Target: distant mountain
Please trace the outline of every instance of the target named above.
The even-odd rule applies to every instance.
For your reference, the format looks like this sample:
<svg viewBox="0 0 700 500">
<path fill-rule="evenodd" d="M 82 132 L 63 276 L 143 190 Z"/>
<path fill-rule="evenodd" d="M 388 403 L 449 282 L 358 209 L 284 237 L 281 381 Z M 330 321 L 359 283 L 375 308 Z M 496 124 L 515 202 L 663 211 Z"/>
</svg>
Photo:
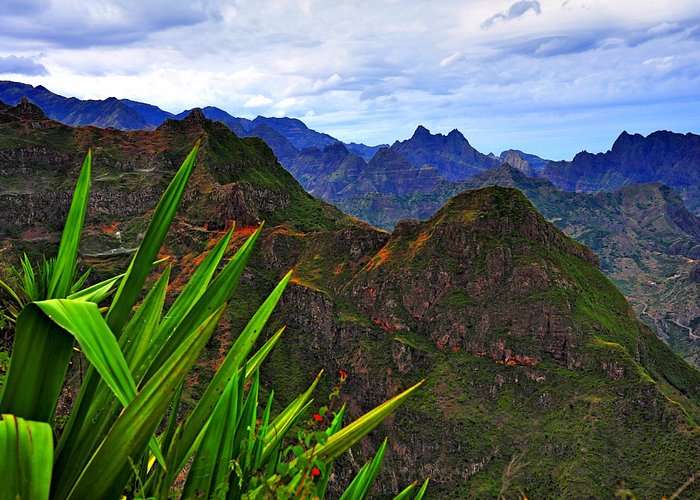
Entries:
<svg viewBox="0 0 700 500">
<path fill-rule="evenodd" d="M 157 127 L 167 119 L 176 117 L 175 115 L 169 112 L 165 111 L 158 107 L 153 105 L 127 99 L 120 99 L 121 102 L 138 113 L 145 121 L 153 127 Z"/>
<path fill-rule="evenodd" d="M 252 127 L 264 124 L 279 132 L 283 135 L 300 151 L 306 148 L 313 147 L 321 149 L 326 146 L 333 144 L 339 141 L 326 133 L 320 133 L 308 128 L 301 120 L 293 118 L 271 118 L 259 116 L 252 121 Z"/>
<path fill-rule="evenodd" d="M 275 154 L 282 165 L 289 169 L 287 166 L 299 155 L 299 152 L 286 137 L 268 125 L 263 123 L 253 126 L 249 129 L 237 131 L 238 127 L 236 127 L 235 123 L 231 124 L 224 122 L 232 130 L 241 137 L 258 137 L 265 141 Z"/>
<path fill-rule="evenodd" d="M 349 151 L 343 143 L 337 142 L 320 149 L 315 147 L 305 148 L 287 165 L 288 169 L 307 191 L 316 196 L 328 200 L 338 199 L 352 195 L 377 190 L 368 180 L 361 180 L 362 173 L 367 169 L 367 165 L 363 159 Z"/>
<path fill-rule="evenodd" d="M 34 87 L 30 85 L 11 81 L 0 81 L 0 101 L 10 105 L 17 105 L 23 96 L 39 106 L 51 118 L 69 125 L 91 125 L 104 128 L 111 127 L 123 130 L 148 130 L 158 127 L 167 119 L 173 118 L 181 120 L 190 114 L 191 109 L 175 114 L 163 110 L 153 105 L 127 99 L 90 100 L 86 101 L 75 98 L 67 98 L 53 93 L 41 86 Z M 273 140 L 271 146 L 284 166 L 288 167 L 293 155 L 287 144 L 280 143 L 279 136 L 270 133 L 270 128 L 282 136 L 298 151 L 308 147 L 315 147 L 320 149 L 339 141 L 329 135 L 308 128 L 301 120 L 290 118 L 268 118 L 260 116 L 253 120 L 233 116 L 220 108 L 208 106 L 200 109 L 205 117 L 225 124 L 240 137 L 255 136 Z M 368 162 L 381 146 L 370 146 L 352 143 L 346 146 Z"/>
<path fill-rule="evenodd" d="M 542 158 L 533 154 L 529 154 L 521 151 L 513 149 L 508 150 L 504 151 L 500 154 L 499 159 L 503 162 L 509 163 L 505 160 L 508 155 L 513 153 L 522 159 L 530 164 L 534 170 L 538 171 L 542 169 L 550 160 Z"/>
<path fill-rule="evenodd" d="M 385 144 L 374 146 L 368 146 L 363 144 L 353 143 L 345 143 L 346 148 L 351 152 L 359 156 L 367 162 L 383 147 L 389 147 L 389 145 Z"/>
<path fill-rule="evenodd" d="M 689 209 L 696 213 L 700 213 L 700 136 L 693 134 L 681 134 L 665 131 L 657 131 L 646 137 L 639 134 L 630 135 L 626 132 L 622 133 L 615 142 L 611 150 L 605 153 L 592 154 L 584 151 L 576 155 L 572 161 L 549 162 L 539 174 L 549 179 L 557 186 L 565 190 L 581 192 L 612 191 L 625 185 L 636 183 L 660 182 L 673 188 L 681 194 Z"/>
<path fill-rule="evenodd" d="M 71 125 L 93 125 L 103 128 L 112 127 L 125 130 L 148 129 L 154 128 L 140 114 L 130 107 L 113 97 L 103 100 L 80 100 L 76 98 L 66 98 L 51 92 L 43 86 L 34 87 L 30 85 L 7 81 L 0 81 L 0 101 L 10 105 L 17 105 L 24 96 L 31 102 L 41 107 L 50 118 Z"/>
<path fill-rule="evenodd" d="M 463 180 L 479 172 L 498 165 L 499 161 L 481 153 L 472 147 L 463 135 L 456 129 L 452 131 L 446 136 L 439 134 L 432 135 L 429 130 L 422 126 L 418 126 L 412 137 L 408 140 L 395 142 L 391 147 L 392 151 L 398 153 L 415 166 L 431 165 L 435 167 L 446 180 L 453 181 Z"/>
</svg>

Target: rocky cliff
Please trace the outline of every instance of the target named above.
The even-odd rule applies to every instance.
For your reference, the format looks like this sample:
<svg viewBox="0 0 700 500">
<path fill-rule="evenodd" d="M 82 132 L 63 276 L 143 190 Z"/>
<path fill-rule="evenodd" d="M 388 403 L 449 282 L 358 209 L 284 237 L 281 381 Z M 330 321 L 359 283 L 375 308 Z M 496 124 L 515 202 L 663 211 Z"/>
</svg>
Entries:
<svg viewBox="0 0 700 500">
<path fill-rule="evenodd" d="M 462 193 L 426 222 L 401 222 L 391 235 L 371 227 L 308 195 L 280 165 L 262 139 L 240 138 L 195 110 L 183 121 L 166 120 L 157 130 L 136 132 L 67 127 L 48 120 L 29 104 L 0 110 L 0 168 L 3 179 L 0 209 L 11 216 L 0 221 L 4 262 L 16 257 L 18 251 L 49 252 L 58 235 L 60 200 L 66 200 L 88 144 L 95 153 L 93 193 L 81 254 L 99 275 L 116 273 L 142 233 L 152 202 L 196 139 L 202 139 L 201 155 L 181 210 L 163 249 L 174 264 L 172 291 L 177 293 L 198 260 L 226 226 L 237 219 L 234 247 L 262 220 L 267 221 L 237 297 L 193 376 L 185 399 L 193 397 L 216 367 L 222 352 L 279 277 L 293 267 L 295 279 L 284 296 L 270 330 L 285 322 L 290 326 L 266 365 L 265 382 L 284 403 L 305 387 L 321 367 L 334 374 L 340 367 L 351 374 L 343 397 L 354 417 L 424 377 L 427 386 L 339 465 L 332 492 L 352 474 L 386 434 L 391 442 L 377 493 L 387 494 L 412 481 L 430 476 L 432 497 L 516 497 L 521 491 L 531 497 L 607 497 L 623 484 L 640 496 L 657 497 L 672 492 L 689 477 L 700 456 L 700 437 L 695 423 L 700 416 L 700 377 L 636 319 L 624 298 L 598 270 L 596 256 L 544 220 L 522 194 L 512 189 L 490 188 Z M 319 402 L 332 382 L 326 379 L 319 392 Z M 30 174 L 36 182 L 20 184 Z"/>
</svg>

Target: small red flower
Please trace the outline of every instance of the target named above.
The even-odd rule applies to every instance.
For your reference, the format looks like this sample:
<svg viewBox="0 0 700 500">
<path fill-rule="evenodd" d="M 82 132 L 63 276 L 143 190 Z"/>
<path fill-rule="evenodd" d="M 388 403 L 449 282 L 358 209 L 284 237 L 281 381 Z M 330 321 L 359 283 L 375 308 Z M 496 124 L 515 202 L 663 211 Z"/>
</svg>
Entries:
<svg viewBox="0 0 700 500">
<path fill-rule="evenodd" d="M 320 476 L 321 472 L 317 467 L 313 467 L 311 471 L 313 477 L 316 477 Z"/>
<path fill-rule="evenodd" d="M 318 421 L 316 422 L 321 422 L 323 421 L 323 417 L 320 414 L 316 413 L 313 416 L 314 420 Z"/>
<path fill-rule="evenodd" d="M 341 369 L 338 372 L 340 376 L 340 377 L 344 378 L 348 378 L 348 373 L 345 371 Z"/>
</svg>

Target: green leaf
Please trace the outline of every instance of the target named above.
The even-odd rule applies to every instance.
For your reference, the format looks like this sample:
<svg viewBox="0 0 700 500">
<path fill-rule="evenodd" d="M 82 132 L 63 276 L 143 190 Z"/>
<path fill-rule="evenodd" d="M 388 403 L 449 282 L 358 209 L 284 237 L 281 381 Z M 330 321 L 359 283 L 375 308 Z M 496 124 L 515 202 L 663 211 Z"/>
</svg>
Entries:
<svg viewBox="0 0 700 500">
<path fill-rule="evenodd" d="M 30 304 L 27 308 L 37 307 L 58 325 L 76 338 L 88 360 L 125 408 L 136 397 L 136 386 L 125 360 L 114 336 L 99 312 L 96 303 L 63 299 L 54 299 Z M 161 465 L 165 468 L 165 460 L 153 439 L 150 444 L 151 449 Z"/>
<path fill-rule="evenodd" d="M 115 284 L 125 275 L 120 273 L 120 275 L 113 277 L 76 292 L 70 294 L 67 298 L 75 300 L 82 300 L 97 303 L 99 303 L 109 295 L 113 289 Z"/>
<path fill-rule="evenodd" d="M 251 357 L 246 364 L 246 379 L 250 378 L 260 366 L 280 338 L 286 327 L 282 326 L 255 354 Z"/>
<path fill-rule="evenodd" d="M 422 385 L 423 380 L 405 391 L 378 406 L 336 433 L 329 437 L 328 441 L 323 445 L 318 446 L 315 450 L 314 455 L 325 462 L 335 459 L 365 436 L 389 415 L 398 408 L 405 399 L 413 392 Z M 310 449 L 307 454 L 311 453 Z"/>
<path fill-rule="evenodd" d="M 157 335 L 158 343 L 162 346 L 156 354 L 149 350 L 149 357 L 148 364 L 152 367 L 147 373 L 141 382 L 149 379 L 152 374 L 172 353 L 180 344 L 184 336 L 188 335 L 195 329 L 215 310 L 219 308 L 222 304 L 231 300 L 254 245 L 260 233 L 261 227 L 254 234 L 250 236 L 232 258 L 201 295 L 194 306 L 188 306 L 189 312 L 177 325 L 175 329 L 171 334 L 163 331 L 161 326 Z M 224 383 L 218 388 L 223 390 Z"/>
<path fill-rule="evenodd" d="M 179 471 L 183 467 L 191 452 L 191 447 L 204 428 L 223 390 L 235 373 L 243 366 L 249 353 L 272 312 L 291 277 L 291 270 L 280 282 L 257 311 L 244 330 L 239 336 L 189 417 L 184 423 L 178 451 L 174 464 L 176 466 L 175 471 Z M 217 287 L 219 276 L 210 287 Z M 203 301 L 209 292 L 209 288 L 202 298 Z"/>
<path fill-rule="evenodd" d="M 64 228 L 57 258 L 52 273 L 47 296 L 44 298 L 65 298 L 71 290 L 76 267 L 79 243 L 87 209 L 89 199 L 92 152 L 88 149 L 76 186 Z"/>
<path fill-rule="evenodd" d="M 379 449 L 371 461 L 365 464 L 340 498 L 340 500 L 347 500 L 362 499 L 366 498 L 372 485 L 373 485 L 382 463 L 387 443 L 386 437 Z"/>
<path fill-rule="evenodd" d="M 131 472 L 128 459 L 138 460 L 148 441 L 160 423 L 179 386 L 213 332 L 218 321 L 226 306 L 222 305 L 197 331 L 186 339 L 124 410 L 114 424 L 67 497 L 72 499 L 93 498 L 115 498 L 120 494 Z"/>
<path fill-rule="evenodd" d="M 429 478 L 426 478 L 424 482 L 419 491 L 414 498 L 414 500 L 422 500 L 427 490 L 427 489 L 429 482 Z"/>
<path fill-rule="evenodd" d="M 216 491 L 218 498 L 224 498 L 228 488 L 229 464 L 232 458 L 234 442 L 233 438 L 238 422 L 238 395 L 234 393 L 239 384 L 240 370 L 230 381 L 216 407 L 204 434 L 198 450 L 193 460 L 182 495 L 183 498 L 211 498 Z"/>
<path fill-rule="evenodd" d="M 134 256 L 115 296 L 107 316 L 107 322 L 111 330 L 119 337 L 130 313 L 137 300 L 152 265 L 160 249 L 175 213 L 186 187 L 187 182 L 194 168 L 196 156 L 200 145 L 199 140 L 180 168 L 161 198 L 154 212 L 143 240 Z"/>
<path fill-rule="evenodd" d="M 161 320 L 171 269 L 169 265 L 150 290 L 146 297 L 124 329 L 124 333 L 118 341 L 135 381 L 139 379 L 148 368 L 148 353 L 153 349 L 154 339 L 158 325 Z"/>
<path fill-rule="evenodd" d="M 415 488 L 417 484 L 415 481 L 412 483 L 400 492 L 394 497 L 394 500 L 403 500 L 408 499 Z"/>
<path fill-rule="evenodd" d="M 191 277 L 169 310 L 158 330 L 156 337 L 157 349 L 168 339 L 205 292 L 227 248 L 233 233 L 233 226 L 217 243 Z"/>
<path fill-rule="evenodd" d="M 13 499 L 43 500 L 49 498 L 53 458 L 53 439 L 51 427 L 47 423 L 30 421 L 8 414 L 0 415 L 0 479 L 0 497 L 4 499 Z"/>
<path fill-rule="evenodd" d="M 300 415 L 307 409 L 311 402 L 310 398 L 324 371 L 321 371 L 308 389 L 285 408 L 269 426 L 266 434 L 264 438 L 265 442 L 262 459 L 262 463 L 266 462 L 274 451 L 278 448 L 289 429 Z"/>
<path fill-rule="evenodd" d="M 13 350 L 0 404 L 0 413 L 10 413 L 28 420 L 48 422 L 53 420 L 55 409 L 69 364 L 74 342 L 73 337 L 47 317 L 38 309 L 25 307 L 17 318 Z"/>
</svg>

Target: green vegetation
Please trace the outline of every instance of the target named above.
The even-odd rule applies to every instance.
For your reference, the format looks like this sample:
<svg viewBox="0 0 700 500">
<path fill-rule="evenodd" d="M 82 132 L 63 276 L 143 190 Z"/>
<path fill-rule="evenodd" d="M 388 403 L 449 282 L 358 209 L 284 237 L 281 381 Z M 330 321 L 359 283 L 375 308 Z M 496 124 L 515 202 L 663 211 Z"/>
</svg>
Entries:
<svg viewBox="0 0 700 500">
<path fill-rule="evenodd" d="M 159 202 L 144 237 L 125 274 L 82 289 L 87 274 L 76 280 L 77 254 L 89 196 L 92 160 L 89 152 L 79 177 L 56 260 L 44 260 L 37 272 L 23 258 L 18 291 L 2 284 L 12 301 L 6 317 L 15 323 L 14 346 L 0 401 L 0 439 L 5 451 L 0 458 L 0 498 L 119 498 L 124 494 L 140 498 L 166 498 L 172 493 L 185 497 L 252 498 L 323 497 L 333 462 L 395 410 L 421 383 L 386 401 L 347 426 L 343 426 L 344 406 L 332 414 L 322 406 L 312 420 L 329 423 L 328 427 L 300 427 L 295 444 L 290 431 L 312 405 L 311 395 L 320 378 L 274 417 L 272 410 L 274 393 L 260 406 L 259 368 L 282 335 L 283 327 L 254 353 L 253 347 L 292 275 L 288 273 L 253 315 L 194 406 L 183 418 L 178 417 L 184 381 L 231 300 L 261 229 L 254 232 L 226 264 L 222 262 L 234 230 L 230 229 L 206 256 L 172 304 L 164 311 L 170 273 L 167 266 L 137 305 L 194 167 L 198 144 L 190 153 Z M 90 365 L 66 425 L 54 416 L 76 339 Z M 365 496 L 376 476 L 384 454 L 385 444 L 349 485 L 346 498 Z M 172 489 L 182 470 L 187 470 L 183 491 Z M 412 496 L 418 485 L 412 484 L 400 493 L 399 498 Z M 109 306 L 97 308 L 117 287 Z M 423 497 L 427 480 L 414 497 Z M 61 427 L 60 438 L 54 444 L 54 433 Z M 348 377 L 341 371 L 341 383 Z"/>
</svg>

